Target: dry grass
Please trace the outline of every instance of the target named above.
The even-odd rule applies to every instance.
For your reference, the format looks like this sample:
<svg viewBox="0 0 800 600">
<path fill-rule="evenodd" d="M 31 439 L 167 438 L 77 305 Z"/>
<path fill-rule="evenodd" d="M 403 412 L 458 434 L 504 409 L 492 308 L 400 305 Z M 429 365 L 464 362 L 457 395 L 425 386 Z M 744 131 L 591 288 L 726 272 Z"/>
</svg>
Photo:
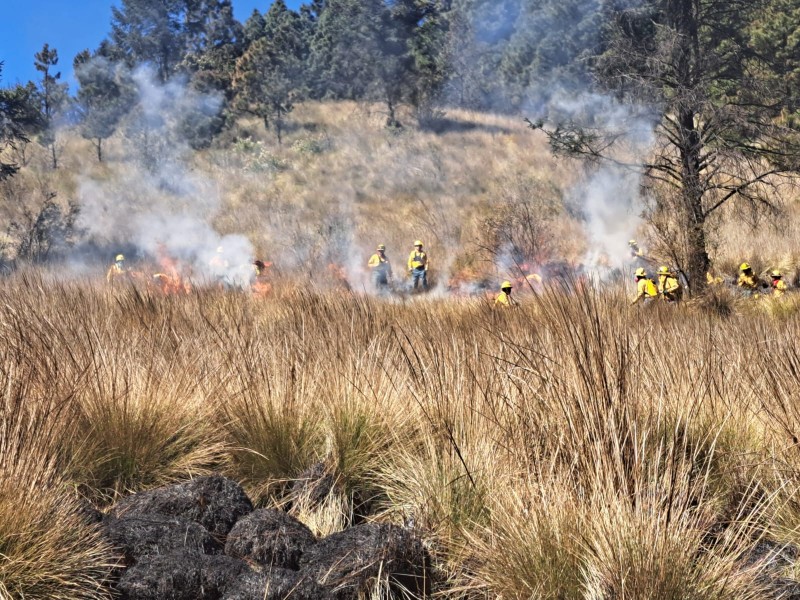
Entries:
<svg viewBox="0 0 800 600">
<path fill-rule="evenodd" d="M 0 381 L 5 399 L 0 416 L 0 597 L 103 597 L 101 582 L 110 569 L 108 551 L 91 528 L 77 521 L 78 493 L 102 508 L 128 492 L 219 470 L 240 481 L 258 504 L 288 507 L 321 536 L 366 518 L 402 523 L 422 534 L 434 560 L 438 594 L 448 598 L 659 599 L 765 598 L 774 560 L 750 555 L 759 540 L 800 546 L 800 408 L 799 300 L 743 299 L 726 288 L 680 306 L 631 307 L 625 288 L 557 286 L 523 297 L 520 310 L 494 311 L 485 300 L 442 299 L 441 295 L 390 300 L 293 284 L 333 260 L 359 271 L 375 243 L 385 242 L 398 263 L 410 239 L 424 237 L 438 269 L 494 280 L 507 276 L 488 260 L 503 244 L 495 225 L 524 200 L 535 210 L 542 259 L 580 260 L 587 248 L 564 194 L 575 176 L 517 121 L 454 111 L 450 131 L 435 134 L 410 127 L 398 134 L 381 130 L 382 117 L 369 106 L 305 104 L 292 115 L 297 125 L 280 148 L 255 123 L 239 122 L 228 147 L 194 154 L 189 171 L 218 232 L 247 234 L 261 256 L 276 261 L 275 293 L 267 299 L 210 290 L 173 298 L 121 286 L 111 290 L 96 280 L 26 271 L 4 279 L 0 294 Z M 22 174 L 1 188 L 5 221 L 52 189 L 64 200 L 81 198 L 87 182 L 132 213 L 183 201 L 166 186 L 142 188 L 123 139 L 110 141 L 107 165 L 93 165 L 89 146 L 70 137 L 63 170 L 50 173 L 36 152 Z M 800 267 L 794 236 L 751 235 L 735 211 L 726 211 L 717 234 L 716 267 L 730 277 L 745 258 L 760 272 L 778 266 L 794 277 Z M 335 487 L 321 503 L 290 492 L 290 482 L 318 464 L 334 477 Z M 98 243 L 125 241 L 125 231 L 115 230 Z M 378 582 L 373 597 L 387 595 Z"/>
<path fill-rule="evenodd" d="M 439 301 L 422 298 L 400 304 L 344 294 L 284 291 L 268 301 L 213 291 L 168 299 L 84 282 L 59 283 L 35 274 L 8 279 L 0 293 L 0 333 L 6 342 L 4 373 L 21 401 L 4 405 L 4 422 L 18 424 L 34 418 L 46 434 L 28 445 L 28 430 L 8 429 L 0 479 L 36 492 L 21 509 L 0 511 L 0 536 L 13 565 L 29 556 L 10 531 L 26 532 L 36 547 L 79 548 L 95 557 L 82 572 L 42 560 L 35 567 L 76 590 L 73 597 L 98 595 L 105 549 L 90 530 L 67 525 L 76 488 L 101 504 L 121 494 L 216 468 L 243 482 L 261 504 L 284 504 L 290 480 L 321 460 L 338 483 L 320 506 L 294 497 L 291 510 L 320 534 L 331 533 L 364 516 L 406 524 L 423 534 L 435 560 L 440 592 L 449 597 L 560 598 L 764 598 L 768 561 L 747 557 L 759 539 L 797 544 L 800 532 L 797 390 L 800 357 L 797 320 L 777 320 L 764 311 L 735 308 L 728 317 L 702 306 L 630 308 L 623 290 L 550 289 L 516 311 L 499 313 L 480 301 Z M 4 568 L 0 579 L 7 589 L 36 590 L 33 582 Z M 33 532 L 29 526 L 46 507 L 54 526 Z"/>
</svg>

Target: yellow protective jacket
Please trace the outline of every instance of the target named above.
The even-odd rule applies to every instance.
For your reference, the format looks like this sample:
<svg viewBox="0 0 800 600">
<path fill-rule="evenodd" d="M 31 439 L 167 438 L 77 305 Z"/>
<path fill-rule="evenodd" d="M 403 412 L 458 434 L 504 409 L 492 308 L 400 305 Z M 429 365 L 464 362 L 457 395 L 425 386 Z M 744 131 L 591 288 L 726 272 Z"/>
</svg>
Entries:
<svg viewBox="0 0 800 600">
<path fill-rule="evenodd" d="M 108 269 L 106 277 L 108 283 L 112 283 L 115 279 L 126 274 L 126 270 L 117 263 L 115 263 Z"/>
<path fill-rule="evenodd" d="M 643 278 L 638 280 L 637 285 L 637 296 L 633 302 L 635 304 L 640 301 L 658 297 L 658 291 L 654 283 L 649 278 Z"/>
<path fill-rule="evenodd" d="M 773 280 L 772 285 L 773 292 L 772 295 L 777 298 L 782 297 L 785 293 L 787 289 L 787 284 L 781 279 Z"/>
<path fill-rule="evenodd" d="M 682 295 L 682 287 L 677 278 L 671 275 L 660 275 L 659 277 L 658 292 L 667 300 L 676 301 L 681 299 Z"/>
<path fill-rule="evenodd" d="M 760 279 L 754 274 L 749 275 L 744 273 L 740 273 L 737 282 L 737 286 L 747 290 L 756 291 L 759 287 L 761 283 Z"/>
<path fill-rule="evenodd" d="M 388 275 L 391 275 L 391 267 L 390 263 L 388 259 L 385 255 L 382 256 L 378 253 L 374 253 L 370 258 L 368 262 L 368 267 L 373 270 L 385 271 Z"/>
<path fill-rule="evenodd" d="M 511 297 L 511 295 L 503 291 L 501 291 L 496 297 L 494 305 L 497 306 L 509 307 L 515 304 L 515 301 Z"/>
<path fill-rule="evenodd" d="M 421 269 L 428 270 L 429 263 L 427 255 L 424 251 L 417 252 L 416 249 L 410 253 L 408 260 L 408 269 L 409 271 L 417 269 Z"/>
</svg>

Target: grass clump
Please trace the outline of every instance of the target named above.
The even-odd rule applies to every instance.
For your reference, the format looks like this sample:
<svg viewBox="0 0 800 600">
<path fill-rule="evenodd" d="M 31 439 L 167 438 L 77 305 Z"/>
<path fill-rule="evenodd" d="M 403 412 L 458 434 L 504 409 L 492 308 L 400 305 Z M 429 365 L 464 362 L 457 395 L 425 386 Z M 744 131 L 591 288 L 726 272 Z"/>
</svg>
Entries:
<svg viewBox="0 0 800 600">
<path fill-rule="evenodd" d="M 32 598 L 96 600 L 110 598 L 106 583 L 116 562 L 111 548 L 96 525 L 87 522 L 82 504 L 69 480 L 65 478 L 53 451 L 55 439 L 66 434 L 55 415 L 60 412 L 57 405 L 25 406 L 28 400 L 7 376 L 8 372 L 3 370 L 1 374 L 3 392 L 0 405 L 0 599 Z"/>
</svg>

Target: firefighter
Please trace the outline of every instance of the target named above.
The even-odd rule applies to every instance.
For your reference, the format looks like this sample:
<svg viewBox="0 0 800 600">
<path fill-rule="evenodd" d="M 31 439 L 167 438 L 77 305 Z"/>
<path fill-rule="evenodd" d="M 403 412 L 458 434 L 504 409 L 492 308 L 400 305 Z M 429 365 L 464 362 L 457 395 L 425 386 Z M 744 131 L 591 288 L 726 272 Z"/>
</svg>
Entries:
<svg viewBox="0 0 800 600">
<path fill-rule="evenodd" d="M 368 262 L 368 266 L 371 271 L 373 284 L 376 290 L 384 290 L 388 287 L 392 280 L 392 270 L 390 262 L 385 253 L 386 249 L 385 244 L 379 244 L 377 248 L 376 253 L 371 256 Z"/>
<path fill-rule="evenodd" d="M 771 273 L 771 286 L 773 291 L 771 295 L 775 298 L 779 298 L 783 296 L 787 290 L 787 286 L 782 277 L 782 273 L 778 270 L 773 270 Z"/>
<path fill-rule="evenodd" d="M 758 276 L 756 276 L 748 262 L 743 262 L 740 266 L 740 273 L 737 282 L 737 286 L 749 294 L 756 293 L 762 285 L 762 283 Z"/>
<path fill-rule="evenodd" d="M 628 243 L 631 262 L 633 266 L 644 268 L 648 267 L 652 262 L 644 253 L 635 239 L 631 239 Z"/>
<path fill-rule="evenodd" d="M 712 286 L 721 286 L 724 282 L 724 278 L 720 276 L 715 275 L 711 270 L 706 273 L 706 279 L 707 285 Z"/>
<path fill-rule="evenodd" d="M 265 262 L 261 260 L 255 260 L 252 264 L 253 270 L 253 274 L 250 287 L 253 295 L 260 297 L 266 296 L 271 292 L 272 286 L 269 280 L 269 270 L 272 265 L 272 262 Z"/>
<path fill-rule="evenodd" d="M 635 278 L 637 285 L 637 295 L 631 304 L 634 305 L 641 301 L 645 303 L 658 297 L 658 291 L 654 283 L 648 278 L 645 269 L 640 267 L 636 269 Z"/>
<path fill-rule="evenodd" d="M 128 273 L 124 263 L 125 259 L 124 254 L 119 254 L 115 256 L 115 261 L 107 271 L 107 283 L 113 283 L 117 278 L 126 276 Z"/>
<path fill-rule="evenodd" d="M 501 291 L 495 298 L 495 306 L 507 307 L 516 306 L 516 301 L 511 297 L 513 287 L 511 282 L 507 281 L 503 281 L 500 287 Z"/>
<path fill-rule="evenodd" d="M 644 255 L 638 244 L 638 243 L 635 239 L 631 239 L 628 243 L 631 259 L 635 261 L 644 258 Z"/>
<path fill-rule="evenodd" d="M 414 249 L 409 255 L 407 267 L 412 280 L 413 289 L 416 291 L 420 286 L 424 290 L 428 290 L 427 274 L 429 266 L 429 261 L 427 255 L 423 250 L 423 242 L 417 239 L 414 243 Z"/>
<path fill-rule="evenodd" d="M 659 280 L 658 285 L 658 291 L 663 299 L 668 302 L 678 302 L 682 299 L 683 289 L 675 274 L 671 272 L 667 266 L 661 266 L 658 271 Z"/>
</svg>

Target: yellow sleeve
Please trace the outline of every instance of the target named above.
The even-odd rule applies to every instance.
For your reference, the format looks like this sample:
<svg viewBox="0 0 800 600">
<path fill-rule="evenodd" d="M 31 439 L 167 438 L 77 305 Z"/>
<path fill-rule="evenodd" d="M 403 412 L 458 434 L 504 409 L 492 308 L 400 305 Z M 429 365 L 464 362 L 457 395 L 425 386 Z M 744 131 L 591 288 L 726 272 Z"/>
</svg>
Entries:
<svg viewBox="0 0 800 600">
<path fill-rule="evenodd" d="M 677 291 L 680 287 L 679 283 L 678 283 L 677 279 L 673 278 L 668 278 L 666 282 L 666 291 L 671 293 Z"/>
<path fill-rule="evenodd" d="M 377 254 L 373 254 L 370 258 L 368 262 L 368 267 L 372 268 L 377 267 L 380 261 L 380 260 Z"/>
<path fill-rule="evenodd" d="M 411 271 L 413 269 L 412 262 L 415 254 L 416 253 L 412 251 L 409 256 L 407 266 L 409 271 Z"/>
</svg>

